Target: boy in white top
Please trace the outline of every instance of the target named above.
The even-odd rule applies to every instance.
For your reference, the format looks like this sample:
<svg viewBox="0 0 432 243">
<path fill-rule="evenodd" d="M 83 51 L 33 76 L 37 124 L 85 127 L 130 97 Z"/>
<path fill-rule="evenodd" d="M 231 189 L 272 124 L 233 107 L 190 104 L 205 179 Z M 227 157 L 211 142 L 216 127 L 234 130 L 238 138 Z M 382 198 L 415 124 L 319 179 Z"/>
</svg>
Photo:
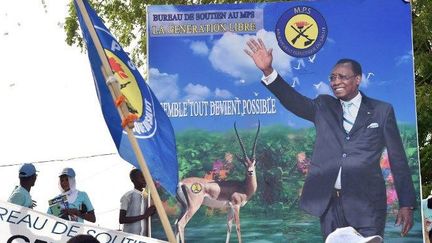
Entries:
<svg viewBox="0 0 432 243">
<path fill-rule="evenodd" d="M 157 211 L 154 205 L 148 207 L 147 203 L 143 195 L 143 190 L 146 186 L 146 182 L 140 170 L 134 168 L 130 173 L 130 179 L 134 185 L 134 189 L 124 194 L 121 199 L 120 211 L 119 216 L 119 223 L 123 225 L 123 231 L 129 233 L 137 234 L 138 235 L 147 236 L 147 226 L 146 219 L 151 216 Z"/>
</svg>

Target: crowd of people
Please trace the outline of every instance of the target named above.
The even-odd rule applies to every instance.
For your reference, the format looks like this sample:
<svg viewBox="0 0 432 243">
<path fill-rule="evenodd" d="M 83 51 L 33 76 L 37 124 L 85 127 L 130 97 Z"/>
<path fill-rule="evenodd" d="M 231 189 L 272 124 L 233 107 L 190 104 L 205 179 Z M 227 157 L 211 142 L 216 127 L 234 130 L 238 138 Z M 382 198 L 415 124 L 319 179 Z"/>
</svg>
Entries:
<svg viewBox="0 0 432 243">
<path fill-rule="evenodd" d="M 60 194 L 51 200 L 49 202 L 48 214 L 67 220 L 79 222 L 96 222 L 95 210 L 87 193 L 76 188 L 76 174 L 73 168 L 68 167 L 61 170 L 58 176 L 58 185 Z M 148 205 L 144 190 L 146 183 L 142 173 L 139 169 L 131 169 L 129 176 L 134 188 L 126 193 L 120 198 L 119 224 L 123 224 L 123 231 L 129 233 L 143 236 L 147 236 L 147 219 L 157 212 L 154 205 Z M 14 189 L 8 199 L 8 202 L 32 209 L 36 206 L 36 202 L 32 198 L 30 192 L 36 181 L 38 172 L 32 163 L 25 163 L 19 169 L 18 175 L 20 183 Z M 88 237 L 81 235 L 78 239 Z M 69 241 L 72 242 L 80 242 L 78 241 Z"/>
</svg>

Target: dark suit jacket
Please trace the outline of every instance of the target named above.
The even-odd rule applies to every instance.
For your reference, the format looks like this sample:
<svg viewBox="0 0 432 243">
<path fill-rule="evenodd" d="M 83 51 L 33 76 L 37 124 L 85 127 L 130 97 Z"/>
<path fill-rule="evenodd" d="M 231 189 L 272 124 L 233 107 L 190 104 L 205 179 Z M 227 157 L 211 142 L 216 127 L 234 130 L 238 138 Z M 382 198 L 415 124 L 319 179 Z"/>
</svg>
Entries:
<svg viewBox="0 0 432 243">
<path fill-rule="evenodd" d="M 305 181 L 300 201 L 301 208 L 312 215 L 320 217 L 324 213 L 332 194 L 340 166 L 342 166 L 341 182 L 342 188 L 342 205 L 349 224 L 354 227 L 376 226 L 377 216 L 383 217 L 386 212 L 386 193 L 385 182 L 380 167 L 380 158 L 386 146 L 400 206 L 414 207 L 416 203 L 416 198 L 410 171 L 398 128 L 396 122 L 394 111 L 390 104 L 369 98 L 362 93 L 362 100 L 356 120 L 348 135 L 343 128 L 343 111 L 339 100 L 329 95 L 321 95 L 314 99 L 307 98 L 297 92 L 279 76 L 276 80 L 267 87 L 280 101 L 284 107 L 298 116 L 314 123 L 316 130 L 316 138 L 309 172 Z"/>
</svg>

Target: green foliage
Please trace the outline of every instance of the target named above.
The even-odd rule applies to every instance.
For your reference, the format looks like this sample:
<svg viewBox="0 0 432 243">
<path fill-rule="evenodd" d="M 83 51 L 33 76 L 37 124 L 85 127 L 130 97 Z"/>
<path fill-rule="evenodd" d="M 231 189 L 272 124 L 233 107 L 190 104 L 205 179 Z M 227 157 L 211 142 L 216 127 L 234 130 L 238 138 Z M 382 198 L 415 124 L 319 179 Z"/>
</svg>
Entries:
<svg viewBox="0 0 432 243">
<path fill-rule="evenodd" d="M 432 117 L 432 95 L 432 84 L 425 82 L 416 86 L 417 96 L 417 112 L 418 132 L 419 146 L 421 165 L 421 170 L 423 190 L 423 198 L 428 196 L 432 188 L 432 147 L 430 135 L 432 134 L 432 123 L 431 125 Z"/>
<path fill-rule="evenodd" d="M 314 129 L 296 130 L 280 126 L 262 128 L 258 139 L 256 151 L 257 161 L 257 172 L 258 190 L 253 199 L 248 204 L 248 208 L 271 210 L 290 209 L 288 207 L 297 206 L 297 201 L 300 189 L 302 187 L 304 176 L 296 170 L 296 157 L 299 152 L 305 152 L 309 157 L 312 149 L 314 138 Z M 213 162 L 217 160 L 224 160 L 224 156 L 226 152 L 243 156 L 237 139 L 233 131 L 229 131 L 225 133 L 213 133 L 195 130 L 191 130 L 177 135 L 178 153 L 180 168 L 179 174 L 181 178 L 193 176 L 203 177 L 206 171 L 211 170 Z M 238 159 L 233 161 L 235 167 L 228 176 L 228 180 L 243 180 L 245 177 L 245 169 Z M 256 130 L 252 129 L 247 131 L 239 131 L 247 153 L 251 153 L 252 145 Z"/>
<path fill-rule="evenodd" d="M 180 178 L 195 176 L 198 177 L 203 177 L 206 171 L 211 170 L 213 161 L 219 158 L 223 158 L 224 154 L 222 151 L 226 151 L 227 142 L 221 143 L 216 143 L 214 142 L 228 139 L 223 134 L 213 133 L 209 133 L 202 131 L 192 130 L 177 136 L 177 146 L 179 162 L 179 174 Z"/>
<path fill-rule="evenodd" d="M 431 56 L 432 52 L 432 6 L 429 0 L 417 0 L 413 2 L 413 33 L 414 45 L 415 65 L 416 81 L 418 85 L 422 85 L 426 83 L 432 84 L 432 60 Z"/>
<path fill-rule="evenodd" d="M 123 47 L 131 47 L 131 56 L 137 66 L 142 66 L 144 63 L 146 51 L 146 2 L 138 0 L 125 1 L 119 0 L 113 0 L 111 1 L 89 1 L 92 6 L 98 14 L 105 22 L 107 26 L 116 37 Z M 69 15 L 67 16 L 65 21 L 66 43 L 70 45 L 74 44 L 82 48 L 83 48 L 83 40 L 79 29 L 78 20 L 72 0 L 69 6 Z"/>
<path fill-rule="evenodd" d="M 413 2 L 412 14 L 413 16 L 413 31 L 414 45 L 415 67 L 417 110 L 418 133 L 421 167 L 422 182 L 423 188 L 422 192 L 424 198 L 428 195 L 432 188 L 432 146 L 430 142 L 430 137 L 432 133 L 432 75 L 432 6 L 429 0 L 417 0 Z"/>
<path fill-rule="evenodd" d="M 313 127 L 306 129 L 294 130 L 290 128 L 281 126 L 262 127 L 258 138 L 256 151 L 257 161 L 257 178 L 258 188 L 253 198 L 243 210 L 246 213 L 250 212 L 257 213 L 262 210 L 266 213 L 277 213 L 288 216 L 293 209 L 297 209 L 299 196 L 304 182 L 305 176 L 297 170 L 297 153 L 304 152 L 310 159 L 315 139 L 315 131 Z M 228 152 L 234 154 L 241 155 L 240 147 L 233 131 L 229 131 L 225 133 L 215 133 L 198 130 L 192 130 L 177 134 L 178 155 L 180 166 L 180 178 L 195 176 L 203 177 L 206 171 L 211 170 L 213 161 L 224 160 L 224 155 Z M 417 191 L 419 183 L 416 135 L 414 126 L 404 125 L 399 125 L 403 142 L 405 147 Z M 245 168 L 238 160 L 234 160 L 234 170 L 229 175 L 227 180 L 243 180 L 245 176 Z M 256 130 L 239 131 L 247 152 L 251 151 Z"/>
</svg>

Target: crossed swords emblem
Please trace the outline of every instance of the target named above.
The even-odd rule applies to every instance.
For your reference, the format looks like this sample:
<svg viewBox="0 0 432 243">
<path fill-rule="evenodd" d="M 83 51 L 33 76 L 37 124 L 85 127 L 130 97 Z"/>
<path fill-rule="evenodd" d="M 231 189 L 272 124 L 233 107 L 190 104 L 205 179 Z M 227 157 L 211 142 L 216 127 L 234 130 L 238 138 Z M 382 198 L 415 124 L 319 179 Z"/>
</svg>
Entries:
<svg viewBox="0 0 432 243">
<path fill-rule="evenodd" d="M 304 27 L 303 25 L 299 26 L 297 26 L 297 28 L 292 25 L 290 27 L 296 31 L 297 33 L 297 34 L 291 41 L 292 44 L 295 44 L 300 37 L 303 37 L 307 40 L 303 43 L 304 45 L 304 47 L 306 47 L 310 45 L 315 39 L 308 38 L 310 37 L 305 33 L 309 28 L 313 26 L 313 24 L 311 24 L 305 28 Z"/>
</svg>

